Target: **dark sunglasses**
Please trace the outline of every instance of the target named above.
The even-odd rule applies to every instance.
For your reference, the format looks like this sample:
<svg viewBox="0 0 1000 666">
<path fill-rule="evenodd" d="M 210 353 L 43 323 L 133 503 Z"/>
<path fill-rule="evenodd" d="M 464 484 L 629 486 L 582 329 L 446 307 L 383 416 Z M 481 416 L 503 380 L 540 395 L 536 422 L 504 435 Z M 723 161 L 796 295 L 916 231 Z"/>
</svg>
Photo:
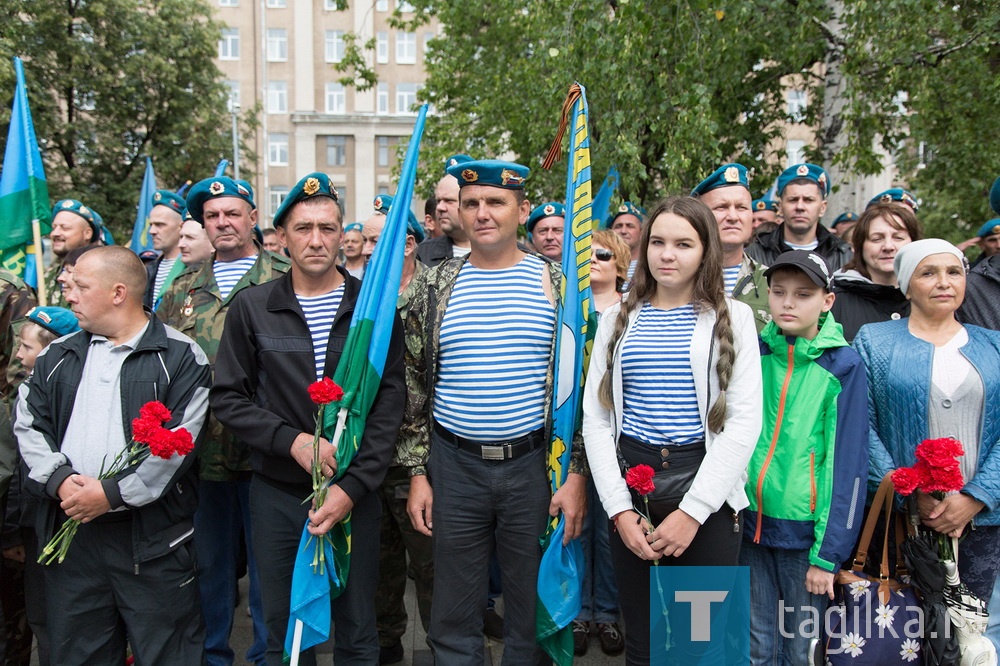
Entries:
<svg viewBox="0 0 1000 666">
<path fill-rule="evenodd" d="M 602 262 L 609 261 L 613 260 L 613 253 L 611 250 L 600 248 L 594 250 L 594 258 Z"/>
</svg>

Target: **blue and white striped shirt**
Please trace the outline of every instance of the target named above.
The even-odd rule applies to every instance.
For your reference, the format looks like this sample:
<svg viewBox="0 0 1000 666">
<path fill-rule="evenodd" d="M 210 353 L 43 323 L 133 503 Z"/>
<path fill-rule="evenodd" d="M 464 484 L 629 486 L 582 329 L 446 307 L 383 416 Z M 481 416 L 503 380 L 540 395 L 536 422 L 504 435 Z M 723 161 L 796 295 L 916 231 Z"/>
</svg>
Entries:
<svg viewBox="0 0 1000 666">
<path fill-rule="evenodd" d="M 546 296 L 541 282 L 545 264 L 536 256 L 528 255 L 514 267 L 498 270 L 481 270 L 466 262 L 458 275 L 440 328 L 439 369 L 435 390 L 433 413 L 435 421 L 454 434 L 478 441 L 493 441 L 518 437 L 543 427 L 546 381 L 556 317 L 554 307 Z"/>
<path fill-rule="evenodd" d="M 724 267 L 723 272 L 725 294 L 732 295 L 737 283 L 741 266 L 740 264 L 732 267 Z"/>
<path fill-rule="evenodd" d="M 692 304 L 662 311 L 645 302 L 625 341 L 621 352 L 624 405 L 622 433 L 655 446 L 691 444 L 704 438 L 704 429 L 699 413 L 690 357 L 690 347 L 697 317 Z"/>
<path fill-rule="evenodd" d="M 154 281 L 153 296 L 154 300 L 159 297 L 160 293 L 168 275 L 172 269 L 175 263 L 180 258 L 176 257 L 172 259 L 162 259 L 157 268 Z"/>
<path fill-rule="evenodd" d="M 227 262 L 219 261 L 214 261 L 213 266 L 213 270 L 216 282 L 223 300 L 227 298 L 241 278 L 247 273 L 257 260 L 257 255 L 242 258 Z"/>
<path fill-rule="evenodd" d="M 341 303 L 344 292 L 344 287 L 342 283 L 338 288 L 326 294 L 313 297 L 307 297 L 296 294 L 297 299 L 305 317 L 312 340 L 317 381 L 321 380 L 324 376 L 325 362 L 329 339 L 335 316 Z M 331 372 L 336 369 L 332 367 Z"/>
</svg>

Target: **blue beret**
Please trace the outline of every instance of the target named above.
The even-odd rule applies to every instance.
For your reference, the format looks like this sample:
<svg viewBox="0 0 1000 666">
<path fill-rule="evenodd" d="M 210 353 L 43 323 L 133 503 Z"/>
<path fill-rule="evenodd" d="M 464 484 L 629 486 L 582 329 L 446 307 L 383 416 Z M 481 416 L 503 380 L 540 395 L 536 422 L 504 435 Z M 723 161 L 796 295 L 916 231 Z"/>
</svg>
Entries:
<svg viewBox="0 0 1000 666">
<path fill-rule="evenodd" d="M 607 227 L 611 228 L 616 218 L 622 215 L 630 214 L 638 218 L 642 222 L 645 220 L 646 212 L 643 208 L 629 201 L 625 201 L 618 208 L 607 220 Z"/>
<path fill-rule="evenodd" d="M 742 186 L 749 190 L 749 178 L 746 166 L 736 163 L 729 163 L 720 167 L 695 187 L 691 192 L 691 197 L 696 197 L 718 188 L 736 185 Z"/>
<path fill-rule="evenodd" d="M 198 182 L 190 189 L 187 199 L 187 205 L 188 211 L 193 219 L 203 224 L 203 205 L 209 198 L 228 197 L 239 198 L 249 203 L 252 209 L 256 208 L 253 197 L 253 190 L 246 181 L 237 181 L 225 176 L 207 178 Z"/>
<path fill-rule="evenodd" d="M 529 175 L 530 171 L 527 167 L 515 163 L 497 160 L 476 160 L 465 162 L 460 162 L 447 168 L 447 173 L 453 176 L 458 180 L 460 187 L 471 185 L 483 185 L 512 190 L 519 190 L 524 188 L 524 184 Z"/>
<path fill-rule="evenodd" d="M 103 220 L 97 212 L 76 199 L 64 199 L 57 202 L 53 207 L 51 213 L 53 220 L 59 212 L 69 211 L 73 213 L 85 220 L 91 227 L 93 231 L 92 241 L 95 242 L 102 238 L 103 228 Z"/>
<path fill-rule="evenodd" d="M 157 190 L 152 196 L 151 203 L 153 207 L 160 205 L 167 207 L 179 214 L 183 214 L 186 205 L 184 198 L 168 190 Z"/>
<path fill-rule="evenodd" d="M 866 209 L 871 206 L 878 203 L 902 203 L 908 206 L 915 212 L 919 211 L 919 206 L 914 195 L 902 188 L 891 188 L 874 196 L 866 205 Z"/>
<path fill-rule="evenodd" d="M 80 330 L 77 318 L 69 309 L 50 306 L 36 306 L 26 314 L 25 318 L 60 337 Z"/>
<path fill-rule="evenodd" d="M 411 210 L 407 210 L 407 229 L 409 234 L 414 236 L 418 243 L 424 240 L 425 234 L 423 227 L 418 222 Z M 375 212 L 387 215 L 394 201 L 394 197 L 390 195 L 377 195 L 373 201 L 373 207 Z"/>
<path fill-rule="evenodd" d="M 565 207 L 561 204 L 557 202 L 548 202 L 538 206 L 532 210 L 527 221 L 527 232 L 531 233 L 535 225 L 541 220 L 547 217 L 560 217 L 565 218 Z"/>
<path fill-rule="evenodd" d="M 184 211 L 182 213 L 182 218 L 183 222 L 185 222 L 189 220 L 194 220 L 193 216 L 192 216 L 188 207 L 185 207 Z"/>
<path fill-rule="evenodd" d="M 778 203 L 777 201 L 765 198 L 757 199 L 752 201 L 752 208 L 754 212 L 763 211 L 769 211 L 777 213 L 778 211 Z"/>
<path fill-rule="evenodd" d="M 802 164 L 793 165 L 784 170 L 779 176 L 776 189 L 779 197 L 780 197 L 784 189 L 791 181 L 802 178 L 815 182 L 819 187 L 824 198 L 828 195 L 830 188 L 830 183 L 829 178 L 825 170 L 820 166 L 808 163 L 800 163 Z"/>
<path fill-rule="evenodd" d="M 985 223 L 978 231 L 977 236 L 981 238 L 1000 233 L 1000 218 L 994 218 Z"/>
<path fill-rule="evenodd" d="M 354 231 L 363 232 L 363 225 L 360 221 L 346 225 L 344 228 L 344 233 Z"/>
<path fill-rule="evenodd" d="M 1000 215 L 1000 178 L 997 179 L 992 186 L 990 193 L 990 204 L 993 210 L 996 214 Z"/>
<path fill-rule="evenodd" d="M 451 156 L 446 160 L 444 166 L 446 174 L 449 168 L 456 165 L 474 161 L 473 157 L 463 154 L 457 154 Z"/>
<path fill-rule="evenodd" d="M 839 215 L 832 223 L 830 228 L 836 228 L 838 224 L 857 221 L 858 215 L 852 212 L 846 212 Z"/>
<path fill-rule="evenodd" d="M 318 197 L 325 197 L 331 199 L 339 204 L 339 194 L 327 175 L 320 172 L 312 172 L 298 181 L 285 198 L 275 215 L 273 221 L 274 228 L 283 225 L 285 215 L 290 211 L 293 206 L 306 199 Z"/>
</svg>

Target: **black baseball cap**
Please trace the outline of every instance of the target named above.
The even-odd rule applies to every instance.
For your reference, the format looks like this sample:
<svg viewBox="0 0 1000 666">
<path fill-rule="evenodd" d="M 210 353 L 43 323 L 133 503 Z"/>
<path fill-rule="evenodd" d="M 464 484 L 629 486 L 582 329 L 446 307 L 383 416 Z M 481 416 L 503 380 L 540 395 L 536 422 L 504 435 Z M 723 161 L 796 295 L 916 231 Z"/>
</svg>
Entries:
<svg viewBox="0 0 1000 666">
<path fill-rule="evenodd" d="M 764 273 L 770 287 L 771 275 L 778 269 L 792 267 L 803 271 L 816 285 L 830 291 L 832 278 L 830 270 L 824 258 L 814 251 L 800 250 L 793 250 L 781 254 L 777 258 Z"/>
</svg>

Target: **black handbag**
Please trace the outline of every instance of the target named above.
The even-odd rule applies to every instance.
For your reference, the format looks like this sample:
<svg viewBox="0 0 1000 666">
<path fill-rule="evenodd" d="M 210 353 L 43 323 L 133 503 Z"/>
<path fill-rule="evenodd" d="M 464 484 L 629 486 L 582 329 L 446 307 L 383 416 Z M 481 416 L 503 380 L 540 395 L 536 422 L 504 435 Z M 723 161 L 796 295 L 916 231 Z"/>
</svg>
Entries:
<svg viewBox="0 0 1000 666">
<path fill-rule="evenodd" d="M 691 486 L 705 456 L 705 446 L 704 441 L 686 445 L 676 445 L 655 447 L 625 435 L 620 435 L 617 450 L 620 467 L 623 475 L 628 468 L 641 464 L 649 465 L 654 471 L 653 481 L 654 490 L 645 497 L 649 506 L 650 518 L 657 523 L 676 510 Z M 643 507 L 643 498 L 630 488 L 634 506 Z"/>
</svg>

